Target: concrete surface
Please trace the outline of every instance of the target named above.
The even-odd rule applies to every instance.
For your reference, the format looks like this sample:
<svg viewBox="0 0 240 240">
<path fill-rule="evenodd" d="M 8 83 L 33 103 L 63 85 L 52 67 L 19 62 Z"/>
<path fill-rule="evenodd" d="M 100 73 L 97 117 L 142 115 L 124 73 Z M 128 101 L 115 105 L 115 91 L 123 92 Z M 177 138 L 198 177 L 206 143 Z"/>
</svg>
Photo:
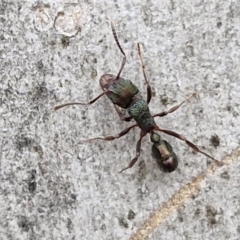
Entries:
<svg viewBox="0 0 240 240">
<path fill-rule="evenodd" d="M 157 239 L 223 239 L 234 240 L 240 237 L 240 190 L 239 162 L 240 148 L 239 118 L 240 88 L 239 76 L 240 68 L 240 1 L 137 1 L 129 2 L 120 0 L 84 1 L 1 1 L 0 3 L 0 166 L 1 173 L 0 196 L 0 239 Z M 98 95 L 101 91 L 98 81 L 103 73 L 118 73 L 122 57 L 114 41 L 108 21 L 114 21 L 121 44 L 127 55 L 127 61 L 122 76 L 132 80 L 146 97 L 146 91 L 135 43 L 140 42 L 148 76 L 153 88 L 154 96 L 150 105 L 153 114 L 169 109 L 194 91 L 198 95 L 169 116 L 156 119 L 159 126 L 176 131 L 195 143 L 203 150 L 225 163 L 221 168 L 211 165 L 211 160 L 200 154 L 196 154 L 182 142 L 170 136 L 162 135 L 173 147 L 179 158 L 179 168 L 169 175 L 160 171 L 151 156 L 151 144 L 148 136 L 143 140 L 141 156 L 133 168 L 119 175 L 118 170 L 126 167 L 135 154 L 135 145 L 139 135 L 139 129 L 135 129 L 125 136 L 112 142 L 96 141 L 85 143 L 84 139 L 118 133 L 131 123 L 122 123 L 110 102 L 105 96 L 91 106 L 73 106 L 54 112 L 54 106 L 71 101 L 86 101 Z M 210 140 L 215 134 L 220 138 L 220 145 L 214 147 Z"/>
</svg>

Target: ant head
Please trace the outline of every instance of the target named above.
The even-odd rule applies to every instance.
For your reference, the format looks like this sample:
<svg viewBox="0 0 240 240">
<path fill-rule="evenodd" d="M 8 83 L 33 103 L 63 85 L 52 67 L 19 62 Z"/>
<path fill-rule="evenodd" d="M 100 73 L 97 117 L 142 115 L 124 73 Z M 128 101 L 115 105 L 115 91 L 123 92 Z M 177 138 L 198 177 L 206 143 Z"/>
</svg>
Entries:
<svg viewBox="0 0 240 240">
<path fill-rule="evenodd" d="M 115 76 L 111 74 L 106 74 L 102 75 L 99 81 L 100 85 L 103 90 L 108 90 L 111 84 L 115 79 L 116 81 L 116 76 Z"/>
</svg>

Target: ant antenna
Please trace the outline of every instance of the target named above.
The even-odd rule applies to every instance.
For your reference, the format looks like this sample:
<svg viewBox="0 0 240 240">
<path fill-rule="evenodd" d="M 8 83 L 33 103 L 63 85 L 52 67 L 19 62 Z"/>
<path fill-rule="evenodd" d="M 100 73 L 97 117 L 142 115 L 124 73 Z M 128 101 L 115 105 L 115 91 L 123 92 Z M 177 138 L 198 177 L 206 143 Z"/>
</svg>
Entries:
<svg viewBox="0 0 240 240">
<path fill-rule="evenodd" d="M 110 23 L 113 35 L 117 45 L 123 55 L 123 60 L 119 71 L 117 75 L 116 80 L 119 79 L 120 76 L 126 62 L 126 55 L 121 46 L 118 40 L 118 39 L 115 27 L 114 28 L 114 24 L 111 20 Z"/>
</svg>

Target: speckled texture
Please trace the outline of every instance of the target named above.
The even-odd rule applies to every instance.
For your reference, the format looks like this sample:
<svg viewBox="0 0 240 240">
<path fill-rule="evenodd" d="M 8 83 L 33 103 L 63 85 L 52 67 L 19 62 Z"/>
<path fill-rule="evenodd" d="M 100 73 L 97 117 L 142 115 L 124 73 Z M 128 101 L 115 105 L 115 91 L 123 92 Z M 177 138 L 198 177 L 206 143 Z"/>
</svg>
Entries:
<svg viewBox="0 0 240 240">
<path fill-rule="evenodd" d="M 165 134 L 163 138 L 170 142 L 179 158 L 179 167 L 175 172 L 168 174 L 160 172 L 151 156 L 151 144 L 148 136 L 144 139 L 140 158 L 133 168 L 118 175 L 119 170 L 126 167 L 135 154 L 135 147 L 139 134 L 139 129 L 133 130 L 123 138 L 110 142 L 97 141 L 83 142 L 87 138 L 118 133 L 131 124 L 121 122 L 110 101 L 105 96 L 91 106 L 73 106 L 54 112 L 54 106 L 71 101 L 87 101 L 95 97 L 102 91 L 99 85 L 99 78 L 104 73 L 117 74 L 122 57 L 114 41 L 109 24 L 109 19 L 115 23 L 120 42 L 127 55 L 127 62 L 122 75 L 136 84 L 145 98 L 146 90 L 135 43 L 140 42 L 146 69 L 154 94 L 150 107 L 153 114 L 169 109 L 194 91 L 198 95 L 174 113 L 155 121 L 161 127 L 171 129 L 187 137 L 208 153 L 221 160 L 239 146 L 240 140 L 239 123 L 240 84 L 239 80 L 240 58 L 240 9 L 238 1 L 183 1 L 179 2 L 154 0 L 129 2 L 121 0 L 113 1 L 65 1 L 61 0 L 43 1 L 0 1 L 0 190 L 0 239 L 123 239 L 127 239 L 161 206 L 175 193 L 207 168 L 208 159 L 200 154 L 195 154 L 182 142 Z M 178 209 L 148 235 L 148 239 L 226 239 L 233 240 L 238 239 L 240 234 L 239 193 L 239 155 L 235 155 L 233 163 L 220 168 L 215 174 L 205 177 L 199 193 Z M 216 149 L 210 141 L 213 134 L 218 134 L 220 144 Z"/>
</svg>

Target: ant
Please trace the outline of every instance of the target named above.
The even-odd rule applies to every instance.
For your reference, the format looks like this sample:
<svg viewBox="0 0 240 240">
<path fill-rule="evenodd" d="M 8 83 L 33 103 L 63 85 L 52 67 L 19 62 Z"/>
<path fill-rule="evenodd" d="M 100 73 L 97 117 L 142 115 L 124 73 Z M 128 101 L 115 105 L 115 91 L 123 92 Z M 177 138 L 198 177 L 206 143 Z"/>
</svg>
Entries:
<svg viewBox="0 0 240 240">
<path fill-rule="evenodd" d="M 147 99 L 145 100 L 142 98 L 137 87 L 129 80 L 120 77 L 126 62 L 126 55 L 119 42 L 113 22 L 110 23 L 115 42 L 123 56 L 122 63 L 117 75 L 107 74 L 102 75 L 99 82 L 103 92 L 93 99 L 86 103 L 76 102 L 68 103 L 57 106 L 53 109 L 57 110 L 63 107 L 73 105 L 90 105 L 97 101 L 100 98 L 105 95 L 111 100 L 118 114 L 122 120 L 128 122 L 132 119 L 134 119 L 136 123 L 126 128 L 118 134 L 104 137 L 96 137 L 85 141 L 89 141 L 99 139 L 109 141 L 120 138 L 128 133 L 132 129 L 138 126 L 141 130 L 139 138 L 136 145 L 136 154 L 127 167 L 123 168 L 120 173 L 132 167 L 137 161 L 140 155 L 142 138 L 143 139 L 149 132 L 152 143 L 152 155 L 155 159 L 160 169 L 165 172 L 172 172 L 177 168 L 178 162 L 176 154 L 174 153 L 170 144 L 164 140 L 162 140 L 160 136 L 156 131 L 170 135 L 183 141 L 191 148 L 195 151 L 200 153 L 211 159 L 218 164 L 222 164 L 221 163 L 206 153 L 202 151 L 194 144 L 181 135 L 173 131 L 161 128 L 156 124 L 154 118 L 157 117 L 163 117 L 175 111 L 184 103 L 197 94 L 193 93 L 179 104 L 166 111 L 157 114 L 151 115 L 148 105 L 150 103 L 152 96 L 152 91 L 146 74 L 139 43 L 137 45 L 138 53 L 140 60 L 144 79 L 147 86 Z M 122 113 L 127 110 L 129 116 L 126 116 Z"/>
</svg>

